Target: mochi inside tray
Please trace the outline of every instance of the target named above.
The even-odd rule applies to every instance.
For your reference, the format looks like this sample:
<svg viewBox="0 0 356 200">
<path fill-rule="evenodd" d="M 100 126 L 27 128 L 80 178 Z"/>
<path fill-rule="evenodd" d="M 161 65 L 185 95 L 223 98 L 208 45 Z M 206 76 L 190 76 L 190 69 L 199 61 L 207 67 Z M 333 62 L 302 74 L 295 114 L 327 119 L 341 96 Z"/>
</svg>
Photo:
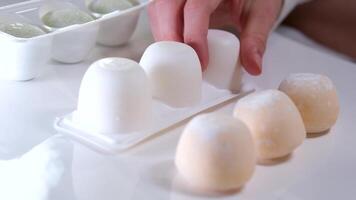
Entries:
<svg viewBox="0 0 356 200">
<path fill-rule="evenodd" d="M 241 88 L 242 68 L 238 61 L 239 49 L 239 41 L 233 34 L 219 30 L 210 30 L 208 35 L 210 63 L 203 73 L 198 55 L 192 47 L 183 43 L 168 41 L 162 41 L 151 44 L 145 51 L 139 63 L 130 59 L 114 57 L 101 59 L 93 63 L 85 73 L 81 83 L 78 100 L 77 109 L 72 113 L 56 120 L 55 128 L 64 134 L 97 150 L 108 153 L 115 153 L 129 148 L 163 130 L 207 109 L 232 99 L 238 96 L 237 91 L 249 92 Z"/>
<path fill-rule="evenodd" d="M 96 43 L 106 46 L 118 46 L 127 43 L 135 31 L 141 11 L 151 2 L 147 0 L 138 0 L 136 4 L 129 8 L 122 10 L 118 10 L 105 14 L 98 14 L 89 9 L 90 2 L 94 0 L 30 0 L 19 3 L 18 1 L 9 3 L 9 5 L 0 8 L 0 50 L 2 56 L 0 62 L 0 80 L 28 81 L 41 75 L 48 66 L 48 61 L 51 59 L 68 64 L 78 63 L 83 61 L 88 58 Z M 59 23 L 69 23 L 62 27 L 50 27 L 45 17 L 56 11 L 64 11 L 69 9 L 72 12 L 84 13 L 92 19 L 91 21 L 84 23 L 84 21 L 71 24 L 74 17 L 65 17 L 68 13 L 56 17 L 52 17 L 49 21 Z M 10 27 L 10 30 L 4 30 L 1 26 Z M 40 30 L 41 34 L 37 34 Z"/>
<path fill-rule="evenodd" d="M 158 133 L 201 112 L 225 102 L 237 98 L 253 91 L 251 88 L 243 88 L 240 93 L 236 94 L 233 93 L 228 90 L 218 89 L 215 87 L 204 81 L 202 91 L 202 98 L 200 103 L 193 107 L 181 108 L 176 108 L 170 107 L 154 99 L 153 110 L 153 118 L 151 127 L 144 131 L 127 133 L 111 134 L 103 134 L 90 132 L 80 129 L 72 120 L 73 115 L 75 112 L 65 116 L 57 118 L 55 122 L 55 128 L 61 133 L 93 149 L 102 153 L 113 154 L 118 153 L 121 151 L 126 150 L 153 136 Z"/>
</svg>

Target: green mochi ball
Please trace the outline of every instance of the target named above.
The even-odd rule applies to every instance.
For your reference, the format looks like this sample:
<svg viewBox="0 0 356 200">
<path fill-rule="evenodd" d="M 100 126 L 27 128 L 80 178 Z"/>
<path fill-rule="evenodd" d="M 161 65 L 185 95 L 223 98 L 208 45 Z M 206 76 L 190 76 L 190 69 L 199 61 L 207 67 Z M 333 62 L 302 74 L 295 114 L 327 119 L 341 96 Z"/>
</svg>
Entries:
<svg viewBox="0 0 356 200">
<path fill-rule="evenodd" d="M 0 31 L 6 33 L 15 37 L 24 38 L 30 38 L 45 34 L 46 34 L 43 30 L 36 26 L 30 24 L 24 23 L 11 23 L 5 24 L 7 23 L 3 24 L 0 24 Z"/>
<path fill-rule="evenodd" d="M 43 23 L 48 26 L 54 28 L 61 28 L 77 24 L 83 24 L 94 20 L 94 18 L 87 13 L 78 9 L 74 8 L 68 8 L 64 9 L 52 11 L 44 15 L 42 18 Z"/>
<path fill-rule="evenodd" d="M 128 0 L 93 0 L 89 6 L 90 10 L 93 12 L 101 14 L 107 14 L 116 11 L 120 11 L 128 9 L 134 6 L 135 4 L 135 3 Z"/>
</svg>

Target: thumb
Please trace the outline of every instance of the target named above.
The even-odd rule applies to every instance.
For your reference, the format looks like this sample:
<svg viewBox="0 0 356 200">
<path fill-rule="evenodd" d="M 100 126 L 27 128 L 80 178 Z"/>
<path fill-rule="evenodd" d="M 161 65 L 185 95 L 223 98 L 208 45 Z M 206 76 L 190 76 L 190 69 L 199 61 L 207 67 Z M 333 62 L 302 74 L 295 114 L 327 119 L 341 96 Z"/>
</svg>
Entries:
<svg viewBox="0 0 356 200">
<path fill-rule="evenodd" d="M 280 11 L 282 3 L 282 0 L 273 0 L 269 1 L 263 0 L 255 0 L 251 6 L 247 16 L 246 21 L 243 25 L 243 29 L 241 35 L 241 58 L 242 64 L 248 73 L 252 75 L 257 75 L 261 74 L 262 70 L 262 61 L 265 50 L 267 39 L 270 32 L 273 26 Z"/>
</svg>

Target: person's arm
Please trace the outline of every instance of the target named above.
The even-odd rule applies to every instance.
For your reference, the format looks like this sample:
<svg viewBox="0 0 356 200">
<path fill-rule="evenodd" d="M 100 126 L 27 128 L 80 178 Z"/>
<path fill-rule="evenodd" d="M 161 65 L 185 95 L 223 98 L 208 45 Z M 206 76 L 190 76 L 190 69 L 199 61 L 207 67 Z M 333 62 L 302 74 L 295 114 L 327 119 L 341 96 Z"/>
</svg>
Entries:
<svg viewBox="0 0 356 200">
<path fill-rule="evenodd" d="M 314 0 L 310 2 L 297 7 L 288 17 L 285 22 L 288 25 L 296 28 L 312 39 L 330 48 L 346 55 L 356 60 L 356 11 L 355 13 L 356 4 L 356 0 Z"/>
<path fill-rule="evenodd" d="M 285 21 L 285 19 L 295 8 L 296 7 L 301 4 L 307 2 L 311 0 L 284 0 L 283 3 L 282 9 L 277 20 L 275 24 L 275 28 L 281 24 L 284 19 Z"/>
</svg>

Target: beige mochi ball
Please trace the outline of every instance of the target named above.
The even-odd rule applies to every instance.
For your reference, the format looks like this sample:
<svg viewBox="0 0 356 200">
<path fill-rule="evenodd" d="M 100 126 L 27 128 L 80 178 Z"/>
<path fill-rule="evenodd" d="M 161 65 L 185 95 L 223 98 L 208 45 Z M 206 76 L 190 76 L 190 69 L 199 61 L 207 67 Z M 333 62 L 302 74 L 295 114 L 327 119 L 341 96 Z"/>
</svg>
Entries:
<svg viewBox="0 0 356 200">
<path fill-rule="evenodd" d="M 239 100 L 234 109 L 234 116 L 244 122 L 250 130 L 256 146 L 258 159 L 262 161 L 286 156 L 291 153 L 302 143 L 306 136 L 304 125 L 300 114 L 297 108 L 289 97 L 285 94 L 277 90 L 264 90 L 266 91 L 255 92 Z"/>
<path fill-rule="evenodd" d="M 200 190 L 218 192 L 234 190 L 239 188 L 250 179 L 254 171 L 256 161 L 253 141 L 249 131 L 245 124 L 229 115 L 211 113 L 200 115 L 191 120 L 184 130 L 177 147 L 175 162 L 177 168 L 181 176 L 190 186 Z"/>
<path fill-rule="evenodd" d="M 338 116 L 339 110 L 339 104 L 336 89 L 333 84 L 331 80 L 327 77 L 323 75 L 307 73 L 298 73 L 289 75 L 286 79 L 281 82 L 279 89 L 288 95 L 294 102 L 302 116 L 307 133 L 316 133 L 325 131 L 331 128 L 336 122 Z"/>
</svg>

